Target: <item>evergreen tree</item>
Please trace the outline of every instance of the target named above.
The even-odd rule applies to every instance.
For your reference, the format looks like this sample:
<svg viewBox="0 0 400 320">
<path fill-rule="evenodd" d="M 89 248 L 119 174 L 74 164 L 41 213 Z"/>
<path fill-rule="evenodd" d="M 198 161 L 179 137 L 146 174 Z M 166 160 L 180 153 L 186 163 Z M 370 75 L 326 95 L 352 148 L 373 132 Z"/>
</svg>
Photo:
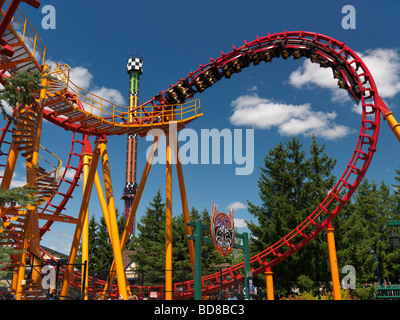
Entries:
<svg viewBox="0 0 400 320">
<path fill-rule="evenodd" d="M 335 179 L 331 172 L 337 162 L 326 154 L 324 145 L 320 147 L 313 136 L 308 158 L 302 149 L 302 145 L 298 139 L 294 138 L 285 143 L 280 143 L 267 154 L 264 159 L 264 165 L 261 169 L 261 176 L 258 182 L 261 205 L 255 205 L 248 201 L 249 211 L 258 221 L 247 223 L 252 234 L 250 249 L 253 253 L 258 253 L 278 241 L 291 231 L 312 213 L 320 202 L 327 196 L 327 192 L 332 188 Z M 282 263 L 274 267 L 274 281 L 277 285 L 275 289 L 278 294 L 286 294 L 292 285 L 296 283 L 299 276 L 303 274 L 307 276 L 315 282 L 321 281 L 325 282 L 329 281 L 328 261 L 324 257 L 328 257 L 327 251 L 326 238 L 321 236 L 316 238 L 304 248 Z"/>
<path fill-rule="evenodd" d="M 165 205 L 162 201 L 161 192 L 158 190 L 152 201 L 146 209 L 145 213 L 137 224 L 138 234 L 132 241 L 133 249 L 137 251 L 134 257 L 135 262 L 139 264 L 139 269 L 145 270 L 160 269 L 165 269 Z"/>
<path fill-rule="evenodd" d="M 46 88 L 42 86 L 42 79 L 45 78 L 50 79 L 54 79 L 54 77 L 44 74 L 50 70 L 47 70 L 40 72 L 37 70 L 32 71 L 28 70 L 21 70 L 12 77 L 8 79 L 6 84 L 5 82 L 4 88 L 0 90 L 0 108 L 4 118 L 9 118 L 12 122 L 13 120 L 7 113 L 7 108 L 8 106 L 14 109 L 19 105 L 27 105 L 36 104 L 35 99 L 39 98 L 39 94 L 41 89 Z"/>
<path fill-rule="evenodd" d="M 388 258 L 387 252 L 391 251 L 387 238 L 389 233 L 388 222 L 393 214 L 393 203 L 388 186 L 382 181 L 379 187 L 375 181 L 369 182 L 368 179 L 364 178 L 353 197 L 352 203 L 348 207 L 339 218 L 336 230 L 337 236 L 337 253 L 339 266 L 352 265 L 356 271 L 356 280 L 358 285 L 362 285 L 369 282 L 378 282 L 378 269 L 382 281 L 393 276 L 391 269 L 392 262 Z"/>
</svg>

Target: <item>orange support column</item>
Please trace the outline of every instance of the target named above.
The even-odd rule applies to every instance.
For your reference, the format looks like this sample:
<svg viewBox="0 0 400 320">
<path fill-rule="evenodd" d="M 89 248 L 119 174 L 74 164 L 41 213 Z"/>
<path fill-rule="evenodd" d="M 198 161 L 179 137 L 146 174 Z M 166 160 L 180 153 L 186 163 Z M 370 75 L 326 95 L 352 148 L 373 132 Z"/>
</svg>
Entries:
<svg viewBox="0 0 400 320">
<path fill-rule="evenodd" d="M 61 293 L 61 296 L 64 300 L 68 293 L 74 267 L 74 265 L 79 247 L 80 242 L 86 213 L 89 202 L 98 163 L 99 155 L 98 145 L 96 143 L 96 147 L 93 153 L 92 159 L 89 170 L 87 181 L 85 187 L 78 218 L 78 222 L 75 231 L 72 243 L 67 267 L 65 271 L 64 276 Z"/>
<path fill-rule="evenodd" d="M 333 289 L 334 297 L 335 300 L 341 300 L 341 292 L 339 274 L 338 269 L 336 252 L 334 236 L 334 229 L 332 226 L 331 221 L 327 229 L 327 237 L 329 253 L 331 272 Z"/>
<path fill-rule="evenodd" d="M 176 164 L 178 180 L 180 192 L 183 213 L 186 231 L 189 254 L 191 262 L 192 270 L 194 270 L 194 257 L 195 253 L 194 248 L 194 241 L 190 240 L 188 236 L 193 234 L 191 228 L 188 224 L 190 220 L 186 193 L 184 180 L 183 176 L 182 165 L 179 158 L 179 147 L 177 141 L 175 145 L 177 150 L 175 154 L 177 158 L 176 160 Z"/>
<path fill-rule="evenodd" d="M 89 258 L 89 211 L 87 207 L 83 224 L 82 233 L 82 262 L 87 262 L 87 268 L 85 273 L 82 272 L 82 275 L 85 274 L 85 277 L 82 276 L 81 283 L 82 287 L 84 286 L 85 290 L 84 291 L 84 300 L 88 300 L 88 280 Z M 85 153 L 83 156 L 83 190 L 85 190 L 86 184 L 88 178 L 90 162 L 91 158 L 91 154 Z"/>
<path fill-rule="evenodd" d="M 111 174 L 109 166 L 108 154 L 106 146 L 106 140 L 102 138 L 98 140 L 102 163 L 104 184 L 106 194 L 109 219 L 110 233 L 112 237 L 111 241 L 115 262 L 115 266 L 117 277 L 118 285 L 118 289 L 124 300 L 128 300 L 128 294 L 126 277 L 124 268 L 123 266 L 122 253 L 119 236 L 115 207 L 113 191 L 111 178 Z"/>
<path fill-rule="evenodd" d="M 273 273 L 271 270 L 271 268 L 267 268 L 266 273 L 265 271 L 266 276 L 266 280 L 267 298 L 269 300 L 274 300 L 274 295 L 273 278 Z"/>
<path fill-rule="evenodd" d="M 172 300 L 172 152 L 171 147 L 169 141 L 169 135 L 167 135 L 166 138 L 167 143 L 166 148 L 166 217 L 165 244 L 166 248 L 165 249 L 166 254 L 165 259 L 165 300 Z"/>
<path fill-rule="evenodd" d="M 124 229 L 121 238 L 120 247 L 121 245 L 121 252 L 125 246 L 128 239 L 129 234 L 133 224 L 138 206 L 146 183 L 155 154 L 156 150 L 157 150 L 160 137 L 156 137 L 152 146 L 152 150 L 148 157 L 145 167 L 142 174 L 141 178 L 136 195 L 135 195 L 133 203 Z M 115 258 L 110 269 L 110 274 L 108 278 L 105 286 L 103 290 L 103 297 L 107 293 L 111 285 L 110 283 L 115 276 Z"/>
</svg>

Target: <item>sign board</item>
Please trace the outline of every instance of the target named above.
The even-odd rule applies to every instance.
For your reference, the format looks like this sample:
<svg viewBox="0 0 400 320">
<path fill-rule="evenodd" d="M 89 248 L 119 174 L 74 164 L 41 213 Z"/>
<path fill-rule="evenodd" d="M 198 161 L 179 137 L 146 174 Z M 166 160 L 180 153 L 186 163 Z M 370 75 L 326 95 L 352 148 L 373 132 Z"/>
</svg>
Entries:
<svg viewBox="0 0 400 320">
<path fill-rule="evenodd" d="M 216 248 L 222 256 L 228 256 L 232 250 L 235 242 L 235 235 L 233 213 L 233 209 L 229 211 L 229 216 L 224 213 L 218 212 L 216 204 L 215 206 L 213 201 L 212 204 L 212 214 L 210 227 L 211 231 L 212 239 Z"/>
</svg>

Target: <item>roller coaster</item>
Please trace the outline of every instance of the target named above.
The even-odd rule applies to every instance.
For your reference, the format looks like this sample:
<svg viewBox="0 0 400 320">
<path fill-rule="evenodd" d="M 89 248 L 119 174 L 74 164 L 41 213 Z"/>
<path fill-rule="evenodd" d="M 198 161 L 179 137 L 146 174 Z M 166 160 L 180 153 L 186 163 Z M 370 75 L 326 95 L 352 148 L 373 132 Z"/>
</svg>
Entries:
<svg viewBox="0 0 400 320">
<path fill-rule="evenodd" d="M 29 205 L 25 208 L 18 205 L 1 207 L 2 228 L 0 232 L 0 245 L 21 249 L 21 253 L 13 255 L 8 268 L 13 271 L 13 288 L 18 299 L 31 299 L 40 295 L 40 277 L 32 273 L 32 279 L 26 276 L 27 261 L 42 266 L 56 262 L 54 258 L 40 246 L 40 240 L 47 233 L 54 222 L 73 223 L 76 227 L 68 263 L 63 265 L 62 292 L 66 297 L 69 287 L 82 288 L 82 274 L 73 268 L 82 234 L 82 229 L 93 184 L 95 185 L 106 220 L 115 258 L 112 269 L 117 275 L 117 283 L 89 278 L 85 289 L 92 292 L 99 288 L 113 289 L 116 293 L 125 293 L 132 289 L 127 284 L 121 265 L 121 256 L 151 167 L 152 157 L 157 148 L 158 140 L 153 143 L 153 151 L 146 165 L 121 239 L 116 232 L 116 216 L 106 144 L 107 136 L 133 134 L 144 137 L 151 129 L 158 128 L 166 132 L 172 121 L 181 129 L 202 115 L 199 100 L 193 98 L 223 79 L 229 79 L 252 65 L 256 66 L 278 58 L 298 60 L 304 57 L 323 68 L 331 68 L 339 88 L 346 91 L 362 108 L 361 125 L 354 151 L 342 175 L 327 196 L 304 221 L 277 242 L 250 258 L 251 269 L 254 275 L 266 272 L 302 248 L 328 226 L 346 204 L 361 182 L 376 150 L 381 113 L 400 142 L 400 126 L 379 95 L 375 82 L 367 67 L 357 54 L 342 42 L 322 34 L 305 31 L 286 31 L 257 38 L 225 53 L 203 65 L 149 100 L 133 108 L 123 107 L 74 85 L 70 75 L 71 68 L 65 64 L 58 65 L 47 73 L 52 78 L 43 78 L 44 89 L 39 92 L 34 104 L 17 106 L 12 117 L 15 121 L 8 120 L 1 130 L 0 144 L 1 188 L 10 189 L 17 158 L 22 156 L 26 164 L 27 186 L 38 190 L 34 197 L 36 205 Z M 46 57 L 47 49 L 19 7 L 21 1 L 37 8 L 40 3 L 35 0 L 1 0 L 0 4 L 2 19 L 0 25 L 1 50 L 0 54 L 0 81 L 3 85 L 20 70 L 37 70 L 46 73 Z M 72 136 L 67 162 L 63 167 L 60 158 L 39 144 L 44 120 L 71 132 Z M 202 292 L 207 294 L 244 280 L 244 262 L 202 278 Z M 172 289 L 174 299 L 186 299 L 194 296 L 193 279 L 184 282 L 170 284 L 170 288 L 160 286 L 150 288 L 162 294 Z M 64 213 L 83 173 L 84 192 L 78 217 L 69 216 Z M 181 166 L 177 166 L 185 223 L 189 222 L 186 197 Z M 99 160 L 102 165 L 106 195 L 104 196 L 97 170 Z M 97 138 L 93 149 L 88 137 Z M 38 219 L 47 221 L 39 228 Z M 187 226 L 186 233 L 190 236 L 191 230 Z M 188 240 L 191 259 L 193 253 Z"/>
</svg>

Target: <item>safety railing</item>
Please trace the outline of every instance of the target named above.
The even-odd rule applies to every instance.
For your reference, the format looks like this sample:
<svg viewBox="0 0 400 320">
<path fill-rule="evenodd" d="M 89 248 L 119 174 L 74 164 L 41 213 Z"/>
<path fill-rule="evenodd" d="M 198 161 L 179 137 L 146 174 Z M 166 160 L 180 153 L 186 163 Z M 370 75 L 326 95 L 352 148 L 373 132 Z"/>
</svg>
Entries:
<svg viewBox="0 0 400 320">
<path fill-rule="evenodd" d="M 95 117 L 100 118 L 103 122 L 118 125 L 132 126 L 151 125 L 163 125 L 171 121 L 184 122 L 201 115 L 200 103 L 199 98 L 182 104 L 172 105 L 157 105 L 139 106 L 132 109 L 117 104 L 107 100 L 74 84 L 70 77 L 70 73 L 71 67 L 66 64 L 57 64 L 55 70 L 48 73 L 65 84 L 62 91 L 67 91 L 76 97 L 77 101 L 82 105 L 75 107 Z M 59 93 L 62 94 L 61 90 Z"/>
<path fill-rule="evenodd" d="M 13 28 L 17 34 L 16 35 L 19 39 L 26 47 L 30 54 L 36 61 L 38 66 L 44 65 L 47 49 L 42 41 L 22 11 L 18 8 L 17 12 L 15 14 L 12 19 L 10 24 Z M 6 7 L 10 6 L 10 1 L 8 0 L 6 2 Z M 1 11 L 2 16 L 6 15 L 3 9 Z"/>
<path fill-rule="evenodd" d="M 21 188 L 25 187 L 34 188 L 39 191 L 40 191 L 50 186 L 55 186 L 60 177 L 60 170 L 62 166 L 62 162 L 60 158 L 59 158 L 54 154 L 42 146 L 40 144 L 40 148 L 56 159 L 57 164 L 56 165 L 47 160 L 48 159 L 44 157 L 39 154 L 39 158 L 46 163 L 50 169 L 50 171 L 45 174 L 40 176 L 21 187 Z M 51 183 L 50 181 L 45 185 L 42 184 L 40 187 L 35 187 L 35 183 L 46 177 L 51 179 Z"/>
</svg>

